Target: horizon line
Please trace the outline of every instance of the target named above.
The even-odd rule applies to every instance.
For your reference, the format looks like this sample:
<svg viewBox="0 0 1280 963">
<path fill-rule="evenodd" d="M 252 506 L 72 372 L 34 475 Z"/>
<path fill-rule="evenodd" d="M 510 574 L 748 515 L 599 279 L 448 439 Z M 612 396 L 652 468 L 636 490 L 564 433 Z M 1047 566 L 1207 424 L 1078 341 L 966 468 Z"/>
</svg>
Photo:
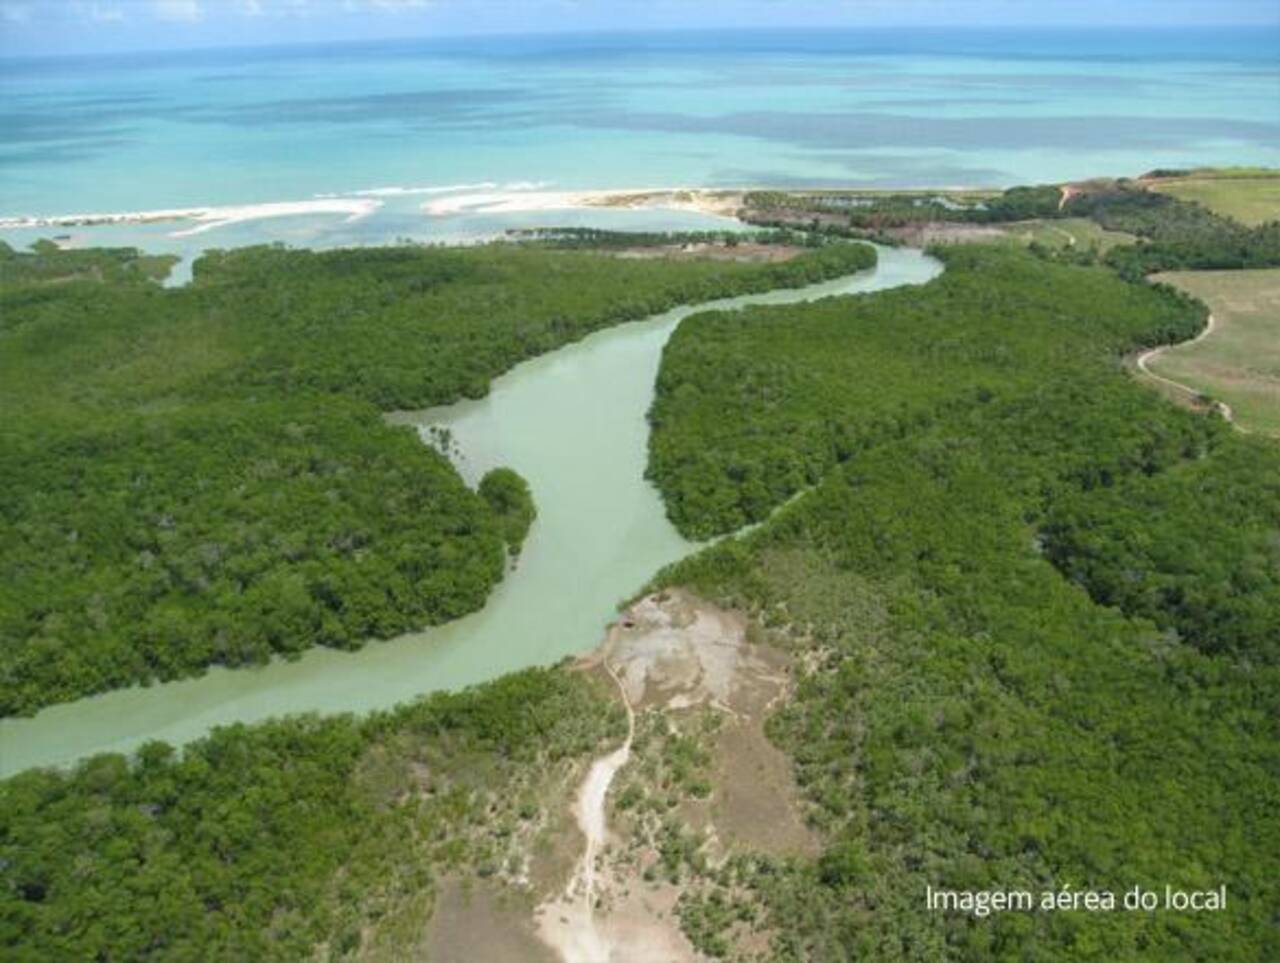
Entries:
<svg viewBox="0 0 1280 963">
<path fill-rule="evenodd" d="M 1144 33 L 1175 33 L 1217 31 L 1280 32 L 1280 23 L 1228 22 L 1212 24 L 1154 24 L 1135 21 L 1131 23 L 1098 25 L 1073 22 L 999 25 L 946 23 L 921 27 L 907 23 L 858 26 L 846 24 L 800 24 L 781 26 L 684 26 L 636 28 L 538 29 L 515 32 L 502 30 L 453 32 L 409 36 L 399 35 L 354 39 L 271 40 L 197 44 L 177 47 L 135 47 L 89 51 L 19 54 L 0 53 L 0 63 L 89 59 L 144 55 L 161 55 L 199 52 L 375 46 L 393 44 L 576 37 L 645 37 L 708 34 L 758 34 L 773 35 L 812 32 L 854 34 L 895 33 L 932 34 L 955 33 L 1075 33 L 1100 34 L 1140 31 Z"/>
</svg>

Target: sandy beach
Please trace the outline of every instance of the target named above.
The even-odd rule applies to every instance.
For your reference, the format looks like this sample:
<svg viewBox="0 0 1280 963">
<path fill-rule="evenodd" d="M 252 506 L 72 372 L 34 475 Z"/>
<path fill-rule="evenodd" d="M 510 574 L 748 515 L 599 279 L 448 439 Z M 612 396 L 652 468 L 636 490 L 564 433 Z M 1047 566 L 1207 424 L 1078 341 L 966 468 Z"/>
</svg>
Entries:
<svg viewBox="0 0 1280 963">
<path fill-rule="evenodd" d="M 0 230 L 104 226 L 171 222 L 192 222 L 169 233 L 170 237 L 185 238 L 232 224 L 300 215 L 343 215 L 348 223 L 368 216 L 383 206 L 387 199 L 419 195 L 429 197 L 419 208 L 428 217 L 442 219 L 478 214 L 493 215 L 593 208 L 682 211 L 732 220 L 742 202 L 743 190 L 656 187 L 577 190 L 548 190 L 549 182 L 523 181 L 505 183 L 485 182 L 430 186 L 381 186 L 340 194 L 322 194 L 306 200 L 129 211 L 0 217 Z"/>
<path fill-rule="evenodd" d="M 430 217 L 447 217 L 468 214 L 502 214 L 592 208 L 637 209 L 659 209 L 693 212 L 732 219 L 741 202 L 741 190 L 655 187 L 559 191 L 512 187 L 503 190 L 457 193 L 424 202 L 420 208 Z"/>
<path fill-rule="evenodd" d="M 320 214 L 343 214 L 351 221 L 367 216 L 380 207 L 383 202 L 370 198 L 319 198 L 307 200 L 228 206 L 216 206 L 109 213 L 87 213 L 45 216 L 21 216 L 0 218 L 0 230 L 7 229 L 154 223 L 170 221 L 195 221 L 196 226 L 172 232 L 170 237 L 187 237 L 233 223 L 290 216 Z"/>
</svg>

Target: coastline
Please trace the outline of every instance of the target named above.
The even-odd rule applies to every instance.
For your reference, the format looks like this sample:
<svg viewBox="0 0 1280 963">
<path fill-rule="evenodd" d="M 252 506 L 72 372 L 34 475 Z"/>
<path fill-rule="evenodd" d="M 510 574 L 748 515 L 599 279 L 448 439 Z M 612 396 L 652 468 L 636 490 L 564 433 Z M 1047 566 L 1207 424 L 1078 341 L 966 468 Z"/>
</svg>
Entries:
<svg viewBox="0 0 1280 963">
<path fill-rule="evenodd" d="M 195 225 L 170 232 L 171 237 L 187 237 L 232 224 L 299 215 L 346 215 L 347 223 L 369 216 L 384 206 L 386 198 L 427 195 L 433 197 L 418 208 L 425 216 L 439 218 L 480 214 L 500 214 L 595 208 L 622 210 L 667 210 L 689 212 L 733 219 L 746 189 L 712 189 L 673 187 L 653 187 L 577 190 L 547 190 L 544 182 L 521 182 L 503 185 L 492 182 L 431 187 L 381 187 L 294 201 L 279 201 L 237 205 L 214 205 L 117 212 L 86 212 L 65 214 L 0 216 L 0 230 L 103 226 L 190 221 Z"/>
<path fill-rule="evenodd" d="M 169 233 L 171 237 L 187 237 L 234 223 L 280 217 L 316 214 L 346 214 L 348 222 L 368 216 L 382 206 L 382 202 L 369 198 L 318 198 L 304 201 L 269 202 L 258 204 L 144 210 L 131 212 L 85 213 L 40 216 L 36 215 L 0 217 L 0 230 L 40 228 L 87 227 L 129 224 L 145 224 L 175 221 L 195 221 L 197 226 Z"/>
<path fill-rule="evenodd" d="M 732 219 L 741 206 L 745 188 L 640 187 L 565 191 L 511 188 L 502 190 L 455 194 L 423 203 L 420 209 L 430 217 L 445 217 L 470 214 L 502 214 L 594 208 L 635 210 L 642 209 L 660 209 L 690 212 Z"/>
<path fill-rule="evenodd" d="M 209 205 L 116 212 L 88 212 L 42 215 L 0 215 L 0 231 L 155 224 L 169 222 L 192 222 L 167 234 L 172 238 L 186 238 L 234 224 L 303 215 L 345 215 L 344 224 L 371 216 L 387 205 L 399 203 L 396 214 L 416 211 L 430 220 L 441 221 L 457 218 L 596 210 L 648 212 L 663 211 L 735 221 L 749 191 L 772 189 L 764 185 L 720 187 L 657 186 L 569 189 L 552 189 L 552 182 L 528 180 L 503 183 L 488 181 L 439 185 L 404 186 L 394 185 L 315 195 L 310 199 L 226 205 Z M 902 188 L 900 192 L 983 192 L 996 189 L 970 185 L 944 188 Z M 894 191 L 852 186 L 840 190 L 853 194 L 873 196 Z M 404 207 L 407 198 L 427 198 L 411 207 Z M 803 193 L 806 188 L 787 188 L 791 193 Z"/>
</svg>

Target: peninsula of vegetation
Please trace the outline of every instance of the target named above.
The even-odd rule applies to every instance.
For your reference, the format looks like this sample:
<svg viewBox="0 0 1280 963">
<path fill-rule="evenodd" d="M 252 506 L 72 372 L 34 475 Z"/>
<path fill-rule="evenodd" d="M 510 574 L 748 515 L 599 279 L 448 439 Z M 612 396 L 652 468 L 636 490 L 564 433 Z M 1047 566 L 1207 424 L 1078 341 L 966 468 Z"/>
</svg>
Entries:
<svg viewBox="0 0 1280 963">
<path fill-rule="evenodd" d="M 679 531 L 710 542 L 653 576 L 593 656 L 361 717 L 309 715 L 221 728 L 181 750 L 160 743 L 0 781 L 0 945 L 12 959 L 454 959 L 462 937 L 474 959 L 572 959 L 572 946 L 659 947 L 679 961 L 1260 959 L 1277 957 L 1280 651 L 1280 448 L 1264 431 L 1240 432 L 1211 408 L 1174 404 L 1133 374 L 1136 353 L 1202 333 L 1221 271 L 1243 279 L 1280 266 L 1280 223 L 1248 222 L 1158 187 L 1176 171 L 1145 178 L 972 193 L 803 191 L 743 194 L 741 216 L 794 247 L 786 259 L 733 258 L 727 237 L 667 238 L 566 231 L 464 251 L 405 248 L 320 254 L 264 248 L 207 255 L 188 289 L 163 291 L 150 280 L 165 267 L 134 252 L 1 252 L 2 389 L 9 412 L 4 462 L 4 709 L 16 713 L 83 693 L 318 644 L 345 645 L 479 607 L 528 532 L 536 508 L 520 475 L 500 468 L 469 489 L 445 457 L 379 418 L 382 411 L 481 395 L 498 372 L 596 329 L 684 302 L 824 278 L 873 265 L 868 238 L 895 245 L 928 238 L 946 270 L 928 284 L 801 304 L 706 312 L 683 319 L 663 349 L 649 417 L 648 473 Z M 1124 889 L 1226 892 L 1225 908 L 1201 912 L 943 912 L 925 906 L 926 893 Z M 581 813 L 600 760 L 614 761 L 585 860 Z"/>
<path fill-rule="evenodd" d="M 826 244 L 783 263 L 751 264 L 701 259 L 662 263 L 531 245 L 499 245 L 463 250 L 404 247 L 316 253 L 268 247 L 209 253 L 196 264 L 194 284 L 165 290 L 150 282 L 167 264 L 131 250 L 60 251 L 49 244 L 27 254 L 0 246 L 0 324 L 6 346 L 0 368 L 7 440 L 0 458 L 0 553 L 8 576 L 0 600 L 0 713 L 13 714 L 120 686 L 187 675 L 210 665 L 243 665 L 321 645 L 348 648 L 479 609 L 522 539 L 535 510 L 526 487 L 508 469 L 468 490 L 448 460 L 405 429 L 383 424 L 378 412 L 483 396 L 492 378 L 520 361 L 602 328 L 680 304 L 804 283 L 868 268 L 875 254 L 867 245 Z"/>
</svg>

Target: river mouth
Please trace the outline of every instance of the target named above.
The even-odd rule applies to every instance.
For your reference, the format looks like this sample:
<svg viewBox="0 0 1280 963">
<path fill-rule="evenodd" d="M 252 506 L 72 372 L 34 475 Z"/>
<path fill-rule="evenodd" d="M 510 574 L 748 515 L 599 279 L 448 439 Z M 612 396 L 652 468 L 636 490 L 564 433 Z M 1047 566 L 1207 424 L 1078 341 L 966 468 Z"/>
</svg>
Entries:
<svg viewBox="0 0 1280 963">
<path fill-rule="evenodd" d="M 37 766 L 61 765 L 98 752 L 131 750 L 154 738 L 182 745 L 216 726 L 302 712 L 369 712 L 437 690 L 455 689 L 527 667 L 549 664 L 596 646 L 619 603 L 640 588 L 654 572 L 695 548 L 671 527 L 657 492 L 644 478 L 648 433 L 647 414 L 663 346 L 680 320 L 699 311 L 762 304 L 785 304 L 927 282 L 942 271 L 940 263 L 914 248 L 881 248 L 879 265 L 871 271 L 797 289 L 780 290 L 685 307 L 601 331 L 520 365 L 494 380 L 487 398 L 389 418 L 416 427 L 427 437 L 431 425 L 449 429 L 456 447 L 455 464 L 472 485 L 491 467 L 509 464 L 530 482 L 539 513 L 516 565 L 480 611 L 445 625 L 367 645 L 355 653 L 315 647 L 295 661 L 278 660 L 260 668 L 212 669 L 201 677 L 116 691 L 45 709 L 32 718 L 0 720 L 0 776 Z"/>
</svg>

